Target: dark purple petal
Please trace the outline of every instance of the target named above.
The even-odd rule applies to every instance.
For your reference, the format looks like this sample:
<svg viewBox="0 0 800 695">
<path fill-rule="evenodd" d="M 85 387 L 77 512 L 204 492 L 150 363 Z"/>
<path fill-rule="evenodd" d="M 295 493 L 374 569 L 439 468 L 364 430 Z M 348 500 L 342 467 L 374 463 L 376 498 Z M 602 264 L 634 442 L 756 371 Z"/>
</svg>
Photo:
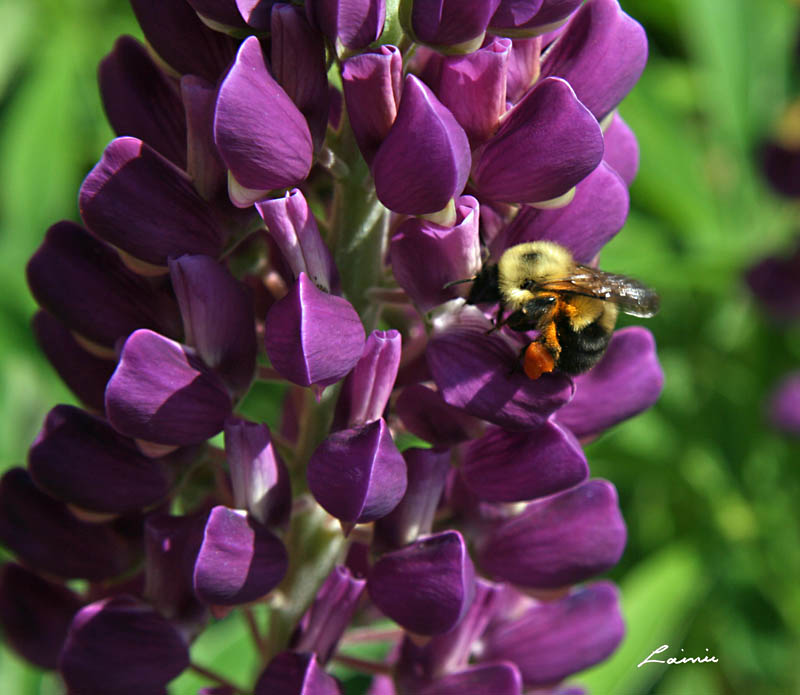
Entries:
<svg viewBox="0 0 800 695">
<path fill-rule="evenodd" d="M 261 30 L 268 30 L 270 25 L 270 17 L 272 6 L 276 4 L 278 0 L 235 0 L 238 10 L 249 26 Z"/>
<path fill-rule="evenodd" d="M 212 22 L 228 28 L 243 28 L 247 25 L 237 7 L 235 0 L 186 0 L 201 17 Z"/>
<path fill-rule="evenodd" d="M 572 399 L 574 388 L 571 380 L 562 374 L 545 374 L 535 381 L 528 378 L 520 369 L 518 352 L 497 334 L 487 335 L 488 321 L 474 322 L 463 319 L 458 323 L 434 332 L 427 349 L 427 360 L 440 393 L 446 402 L 473 415 L 512 430 L 530 429 L 541 425 L 548 416 Z"/>
<path fill-rule="evenodd" d="M 465 53 L 473 51 L 481 45 L 487 26 L 501 0 L 413 0 L 410 17 L 410 22 L 414 37 L 418 41 L 436 46 L 448 46 Z"/>
<path fill-rule="evenodd" d="M 494 502 L 509 502 L 530 500 L 564 490 L 588 478 L 589 469 L 580 445 L 571 433 L 554 422 L 548 421 L 533 430 L 522 432 L 511 432 L 498 428 L 491 428 L 484 437 L 471 443 L 466 451 L 461 470 L 462 477 L 466 485 L 479 499 Z"/>
<path fill-rule="evenodd" d="M 422 686 L 415 692 L 419 695 L 482 695 L 522 695 L 522 678 L 516 665 L 510 662 L 499 663 L 481 664 L 467 668 L 462 671 L 445 675 L 431 683 Z"/>
<path fill-rule="evenodd" d="M 493 630 L 486 639 L 483 658 L 512 660 L 520 670 L 526 686 L 545 686 L 559 681 L 569 675 L 602 661 L 614 651 L 624 635 L 624 625 L 620 612 L 618 590 L 609 582 L 598 582 L 577 590 L 560 600 L 537 604 L 515 620 L 511 620 Z"/>
<path fill-rule="evenodd" d="M 605 355 L 592 370 L 575 378 L 575 398 L 557 413 L 559 423 L 569 428 L 577 438 L 591 437 L 649 408 L 659 397 L 664 381 L 664 376 L 657 357 L 655 344 L 652 334 L 646 329 L 634 325 L 616 332 L 612 337 Z"/>
<path fill-rule="evenodd" d="M 507 99 L 511 104 L 517 103 L 536 81 L 540 71 L 540 58 L 542 46 L 541 37 L 522 39 L 513 39 L 507 70 Z"/>
<path fill-rule="evenodd" d="M 425 312 L 452 298 L 459 296 L 459 286 L 444 287 L 448 283 L 472 277 L 480 270 L 482 260 L 479 233 L 479 206 L 477 200 L 470 196 L 461 196 L 456 204 L 456 224 L 449 228 L 421 218 L 410 218 L 398 227 L 391 240 L 390 255 L 393 272 L 398 283 L 414 301 L 421 311 Z"/>
<path fill-rule="evenodd" d="M 187 125 L 187 163 L 186 170 L 199 194 L 206 200 L 215 200 L 226 187 L 226 169 L 214 142 L 213 125 L 217 91 L 216 86 L 194 75 L 187 75 L 181 79 L 180 83 L 182 100 L 185 108 Z"/>
<path fill-rule="evenodd" d="M 82 605 L 80 597 L 65 586 L 48 581 L 19 565 L 7 562 L 0 570 L 0 626 L 9 645 L 26 659 L 40 668 L 55 669 L 58 663 L 58 657 L 74 615 Z"/>
<path fill-rule="evenodd" d="M 197 557 L 194 572 L 194 587 L 198 598 L 208 605 L 235 605 L 249 602 L 264 596 L 277 586 L 285 574 L 288 566 L 288 555 L 281 540 L 262 525 L 250 519 L 245 512 L 218 506 L 213 508 L 208 518 L 202 544 Z"/>
<path fill-rule="evenodd" d="M 301 272 L 305 273 L 316 286 L 327 292 L 339 293 L 340 285 L 338 273 L 331 253 L 320 235 L 316 220 L 302 192 L 295 188 L 279 198 L 267 200 L 256 204 L 257 211 L 263 219 L 269 233 L 281 251 L 283 258 L 297 278 Z"/>
<path fill-rule="evenodd" d="M 481 150 L 473 170 L 473 180 L 481 194 L 498 202 L 527 203 L 546 201 L 563 195 L 595 169 L 602 159 L 603 141 L 599 124 L 588 110 L 577 98 L 570 85 L 563 80 L 551 78 L 540 81 L 506 116 L 500 128 Z"/>
<path fill-rule="evenodd" d="M 233 58 L 237 45 L 232 38 L 207 28 L 186 0 L 131 0 L 131 5 L 148 43 L 163 60 L 180 74 L 195 74 L 214 84 Z"/>
<path fill-rule="evenodd" d="M 274 368 L 283 376 L 294 383 L 302 386 L 317 385 L 323 387 L 334 383 L 346 375 L 357 363 L 362 353 L 365 337 L 363 326 L 357 314 L 348 301 L 340 297 L 328 294 L 317 288 L 305 273 L 301 273 L 297 281 L 286 296 L 272 306 L 267 316 L 265 341 L 266 351 Z"/>
<path fill-rule="evenodd" d="M 170 487 L 171 477 L 165 463 L 153 460 L 142 455 L 132 442 L 121 436 L 104 421 L 72 406 L 60 405 L 51 410 L 29 452 L 28 463 L 31 476 L 38 487 L 57 499 L 90 511 L 118 514 L 131 513 L 153 504 L 166 497 Z"/>
<path fill-rule="evenodd" d="M 106 395 L 106 410 L 109 421 L 119 432 L 128 436 L 162 444 L 181 445 L 200 443 L 219 432 L 231 410 L 231 399 L 224 385 L 217 376 L 189 354 L 185 347 L 148 330 L 139 330 L 132 334 L 124 345 L 118 366 L 107 386 Z"/>
<path fill-rule="evenodd" d="M 115 250 L 100 241 L 74 222 L 62 221 L 50 227 L 43 243 L 29 261 L 26 270 L 27 280 L 35 299 L 40 305 L 83 337 L 113 350 L 120 338 L 124 339 L 137 328 L 149 328 L 178 337 L 181 332 L 180 318 L 175 301 L 163 283 L 147 280 L 129 270 L 123 263 Z"/>
<path fill-rule="evenodd" d="M 490 23 L 493 30 L 501 29 L 500 33 L 509 32 L 515 35 L 526 32 L 539 34 L 549 31 L 558 26 L 581 4 L 581 0 L 502 0 Z"/>
<path fill-rule="evenodd" d="M 91 603 L 78 613 L 72 623 L 60 660 L 59 668 L 70 691 L 84 695 L 135 695 L 165 693 L 166 684 L 184 670 L 189 664 L 188 646 L 177 630 L 149 606 L 127 595 Z"/>
<path fill-rule="evenodd" d="M 332 430 L 359 426 L 378 419 L 383 416 L 395 383 L 401 356 L 401 336 L 397 330 L 381 331 L 375 330 L 367 338 L 362 356 L 345 380 L 337 403 Z"/>
<path fill-rule="evenodd" d="M 480 436 L 483 430 L 483 425 L 481 421 L 446 403 L 438 392 L 420 384 L 414 384 L 405 388 L 395 402 L 394 411 L 408 431 L 438 447 L 446 448 Z"/>
<path fill-rule="evenodd" d="M 340 520 L 353 523 L 366 523 L 382 517 L 396 507 L 405 492 L 407 483 L 405 462 L 395 445 L 385 422 L 382 418 L 360 427 L 334 432 L 316 449 L 308 463 L 307 473 L 309 488 L 320 505 Z"/>
<path fill-rule="evenodd" d="M 800 149 L 795 146 L 775 141 L 768 141 L 759 148 L 759 157 L 764 175 L 774 191 L 783 196 L 790 198 L 800 197 Z"/>
<path fill-rule="evenodd" d="M 342 691 L 336 679 L 325 672 L 314 654 L 286 651 L 278 654 L 269 664 L 256 683 L 254 695 L 342 695 Z"/>
<path fill-rule="evenodd" d="M 464 131 L 447 108 L 443 106 L 426 85 L 413 75 L 407 75 L 396 120 L 375 156 L 372 167 L 377 196 L 385 206 L 396 212 L 407 214 L 431 214 L 442 210 L 452 198 L 461 194 L 468 178 L 471 159 L 468 140 Z"/>
<path fill-rule="evenodd" d="M 291 509 L 291 491 L 288 470 L 273 445 L 268 426 L 229 417 L 225 424 L 225 448 L 230 474 L 235 508 L 246 509 L 255 520 L 264 525 L 283 525 L 288 522 Z"/>
<path fill-rule="evenodd" d="M 95 356 L 78 343 L 73 335 L 63 323 L 44 311 L 39 311 L 32 320 L 32 330 L 37 343 L 60 377 L 81 402 L 96 412 L 103 412 L 106 385 L 116 367 L 116 361 Z"/>
<path fill-rule="evenodd" d="M 134 559 L 121 538 L 110 525 L 89 523 L 80 520 L 71 513 L 65 504 L 52 498 L 39 490 L 24 469 L 15 468 L 6 472 L 0 481 L 0 543 L 27 565 L 46 573 L 66 578 L 84 578 L 93 581 L 100 581 L 114 577 L 129 569 Z"/>
<path fill-rule="evenodd" d="M 108 145 L 102 158 L 83 182 L 79 197 L 81 215 L 86 225 L 94 234 L 138 259 L 164 267 L 169 257 L 191 252 L 215 256 L 221 251 L 226 233 L 209 206 L 198 194 L 186 174 L 138 139 L 123 136 L 114 140 Z"/>
<path fill-rule="evenodd" d="M 521 513 L 507 520 L 499 522 L 480 539 L 478 554 L 480 566 L 496 579 L 527 587 L 548 589 L 561 587 L 585 580 L 610 568 L 617 563 L 624 549 L 626 538 L 626 529 L 619 509 L 616 491 L 611 483 L 601 480 L 590 480 L 572 489 L 529 503 Z"/>
<path fill-rule="evenodd" d="M 790 434 L 800 435 L 800 372 L 793 372 L 785 377 L 770 397 L 769 410 L 769 416 L 773 426 Z"/>
<path fill-rule="evenodd" d="M 630 186 L 635 178 L 639 164 L 639 150 L 637 141 L 634 133 L 618 113 L 614 113 L 610 123 L 604 131 L 605 148 L 604 153 L 604 162 L 620 175 L 626 185 Z"/>
<path fill-rule="evenodd" d="M 464 129 L 473 147 L 487 140 L 494 132 L 502 115 L 506 110 L 506 81 L 508 64 L 512 44 L 509 39 L 494 38 L 487 46 L 465 56 L 451 56 L 443 60 L 436 94 Z"/>
<path fill-rule="evenodd" d="M 647 58 L 647 38 L 641 25 L 621 10 L 617 0 L 588 0 L 573 17 L 542 63 L 542 77 L 560 77 L 568 81 L 580 101 L 601 121 L 619 104 L 638 80 L 644 68 Z"/>
<path fill-rule="evenodd" d="M 376 53 L 365 53 L 354 56 L 344 61 L 342 69 L 342 80 L 343 92 L 351 127 L 360 150 L 367 164 L 371 165 L 378 148 L 389 132 L 396 118 L 401 93 L 402 77 L 402 55 L 396 47 L 389 45 L 384 45 Z"/>
<path fill-rule="evenodd" d="M 271 64 L 272 74 L 306 119 L 316 148 L 319 149 L 324 139 L 329 116 L 329 97 L 324 36 L 310 25 L 302 9 L 281 3 L 274 7 L 271 17 Z"/>
<path fill-rule="evenodd" d="M 336 565 L 318 592 L 313 604 L 302 620 L 300 636 L 293 646 L 295 650 L 303 652 L 315 652 L 321 664 L 325 664 L 333 654 L 339 640 L 353 617 L 366 585 L 366 579 L 354 578 L 346 567 Z"/>
<path fill-rule="evenodd" d="M 120 136 L 132 136 L 144 141 L 180 168 L 186 168 L 186 120 L 180 96 L 174 82 L 157 66 L 141 43 L 130 36 L 122 36 L 116 42 L 113 49 L 100 63 L 98 69 L 98 78 L 103 107 L 114 132 Z"/>
<path fill-rule="evenodd" d="M 242 395 L 248 390 L 253 378 L 258 347 L 255 329 L 253 298 L 248 288 L 233 278 L 225 268 L 207 256 L 183 256 L 170 262 L 170 274 L 183 318 L 185 333 L 185 342 L 193 347 L 206 366 L 214 370 L 235 394 Z"/>
<path fill-rule="evenodd" d="M 383 30 L 386 13 L 386 0 L 307 0 L 306 7 L 308 14 L 325 35 L 334 43 L 338 40 L 346 47 L 352 49 L 362 49 L 379 38 Z"/>
<path fill-rule="evenodd" d="M 375 537 L 381 546 L 392 549 L 401 547 L 415 541 L 418 536 L 430 534 L 433 526 L 434 516 L 444 489 L 447 476 L 450 470 L 450 451 L 429 449 L 409 448 L 403 454 L 407 468 L 407 488 L 399 504 L 387 515 L 376 521 L 374 529 Z"/>
<path fill-rule="evenodd" d="M 475 595 L 475 577 L 474 568 L 462 535 L 455 531 L 447 531 L 422 538 L 404 548 L 384 555 L 376 562 L 366 584 L 371 599 L 384 613 L 410 632 L 421 635 L 433 635 L 447 632 L 457 625 L 467 612 Z"/>
<path fill-rule="evenodd" d="M 781 321 L 792 320 L 800 317 L 800 243 L 789 257 L 771 256 L 762 260 L 748 270 L 745 277 L 750 289 L 766 310 L 772 317 Z"/>
<path fill-rule="evenodd" d="M 499 257 L 506 248 L 525 242 L 543 240 L 554 241 L 569 250 L 578 262 L 587 263 L 594 259 L 604 245 L 616 235 L 625 223 L 629 207 L 629 194 L 624 182 L 604 161 L 576 186 L 574 199 L 565 206 L 553 209 L 540 209 L 524 207 L 507 228 L 499 234 L 491 246 L 493 257 Z"/>
<path fill-rule="evenodd" d="M 236 188 L 230 190 L 235 206 L 246 207 L 265 197 L 268 190 L 296 186 L 309 174 L 312 161 L 312 139 L 305 119 L 286 93 L 269 73 L 258 39 L 252 35 L 241 45 L 234 64 L 219 88 L 214 127 L 215 140 L 224 161 L 238 185 L 247 190 L 237 192 Z"/>
</svg>

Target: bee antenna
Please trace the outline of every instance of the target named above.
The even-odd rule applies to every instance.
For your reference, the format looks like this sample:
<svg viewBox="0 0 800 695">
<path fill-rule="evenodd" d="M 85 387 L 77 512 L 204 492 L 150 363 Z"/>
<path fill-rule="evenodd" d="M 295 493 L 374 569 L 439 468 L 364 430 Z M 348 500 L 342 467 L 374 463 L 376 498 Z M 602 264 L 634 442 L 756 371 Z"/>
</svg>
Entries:
<svg viewBox="0 0 800 695">
<path fill-rule="evenodd" d="M 469 278 L 452 281 L 445 284 L 441 289 L 446 289 L 452 286 L 465 283 L 472 282 L 477 279 L 477 275 Z"/>
</svg>

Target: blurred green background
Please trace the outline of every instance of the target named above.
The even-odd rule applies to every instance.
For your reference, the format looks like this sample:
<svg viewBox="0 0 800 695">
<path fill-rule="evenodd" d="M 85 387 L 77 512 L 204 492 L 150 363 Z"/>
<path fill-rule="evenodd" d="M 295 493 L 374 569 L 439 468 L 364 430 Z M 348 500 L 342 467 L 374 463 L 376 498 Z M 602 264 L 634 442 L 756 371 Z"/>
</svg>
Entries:
<svg viewBox="0 0 800 695">
<path fill-rule="evenodd" d="M 603 252 L 603 267 L 641 277 L 662 293 L 662 311 L 646 325 L 655 333 L 666 378 L 663 397 L 651 411 L 613 430 L 586 448 L 593 473 L 616 483 L 630 534 L 625 556 L 611 576 L 621 584 L 629 636 L 612 660 L 576 678 L 598 694 L 800 693 L 800 446 L 765 424 L 763 401 L 782 374 L 800 366 L 800 327 L 773 323 L 762 314 L 742 283 L 742 270 L 765 254 L 788 250 L 798 229 L 798 207 L 769 193 L 761 178 L 754 157 L 759 142 L 769 134 L 787 101 L 800 92 L 800 63 L 795 54 L 800 6 L 781 0 L 622 0 L 623 8 L 644 24 L 650 38 L 650 59 L 642 80 L 620 109 L 640 140 L 641 169 L 632 189 L 632 209 L 626 229 Z M 122 32 L 140 36 L 126 0 L 0 0 L 0 410 L 0 466 L 23 465 L 26 449 L 53 403 L 73 402 L 35 346 L 28 327 L 34 304 L 24 284 L 24 266 L 51 222 L 76 216 L 77 188 L 112 135 L 104 121 L 95 82 L 96 64 Z M 241 625 L 224 620 L 202 637 L 195 659 L 233 674 L 252 667 L 253 653 L 243 646 Z M 0 694 L 59 693 L 56 680 L 26 667 L 7 650 L 0 650 Z M 663 643 L 672 657 L 716 655 L 718 664 L 635 666 Z M 194 693 L 203 680 L 187 675 L 172 685 L 175 694 Z"/>
</svg>

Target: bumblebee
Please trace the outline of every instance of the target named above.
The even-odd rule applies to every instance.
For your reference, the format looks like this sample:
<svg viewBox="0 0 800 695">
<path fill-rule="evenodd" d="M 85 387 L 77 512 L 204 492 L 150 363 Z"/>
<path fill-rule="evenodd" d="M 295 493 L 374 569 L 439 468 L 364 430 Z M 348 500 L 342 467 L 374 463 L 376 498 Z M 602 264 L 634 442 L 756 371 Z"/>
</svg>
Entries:
<svg viewBox="0 0 800 695">
<path fill-rule="evenodd" d="M 571 376 L 585 372 L 600 360 L 608 345 L 620 311 L 638 317 L 652 317 L 659 309 L 659 297 L 654 291 L 634 279 L 576 263 L 568 250 L 553 242 L 537 241 L 516 245 L 506 250 L 496 264 L 485 265 L 475 279 L 466 300 L 469 304 L 498 303 L 498 310 L 493 331 L 505 325 L 518 332 L 538 331 L 539 336 L 522 351 L 522 367 L 527 376 L 533 379 L 556 369 Z"/>
</svg>

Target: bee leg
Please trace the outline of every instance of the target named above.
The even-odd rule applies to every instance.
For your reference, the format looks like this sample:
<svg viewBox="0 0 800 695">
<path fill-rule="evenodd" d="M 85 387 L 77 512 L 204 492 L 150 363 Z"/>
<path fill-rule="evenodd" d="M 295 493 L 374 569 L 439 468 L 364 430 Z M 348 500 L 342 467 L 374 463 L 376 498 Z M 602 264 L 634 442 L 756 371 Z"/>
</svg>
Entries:
<svg viewBox="0 0 800 695">
<path fill-rule="evenodd" d="M 522 367 L 524 372 L 530 379 L 535 380 L 545 373 L 552 372 L 555 367 L 556 359 L 546 344 L 538 340 L 531 343 L 524 349 L 522 359 Z"/>
<path fill-rule="evenodd" d="M 498 310 L 495 319 L 494 319 L 492 328 L 486 331 L 486 335 L 489 335 L 500 329 L 504 325 L 503 316 L 504 311 L 505 307 L 501 301 L 498 305 Z"/>
</svg>

